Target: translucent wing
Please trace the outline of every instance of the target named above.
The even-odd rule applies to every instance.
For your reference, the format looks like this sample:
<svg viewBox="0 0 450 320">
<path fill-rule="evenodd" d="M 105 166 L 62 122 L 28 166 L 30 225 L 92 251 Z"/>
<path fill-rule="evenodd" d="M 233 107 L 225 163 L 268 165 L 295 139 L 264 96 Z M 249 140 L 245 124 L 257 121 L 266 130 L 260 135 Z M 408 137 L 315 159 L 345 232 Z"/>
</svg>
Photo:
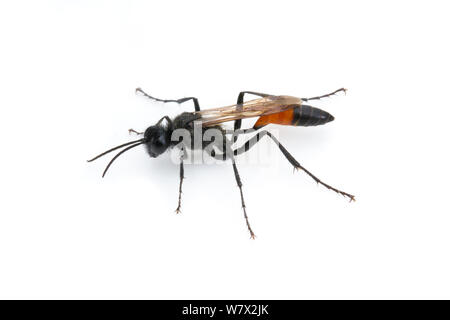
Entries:
<svg viewBox="0 0 450 320">
<path fill-rule="evenodd" d="M 248 101 L 241 105 L 236 105 L 238 104 L 217 108 L 204 110 L 194 113 L 202 116 L 198 121 L 202 122 L 203 126 L 211 126 L 226 122 L 235 120 L 255 117 L 282 112 L 293 108 L 302 104 L 302 99 L 290 96 L 268 96 L 266 97 Z"/>
</svg>

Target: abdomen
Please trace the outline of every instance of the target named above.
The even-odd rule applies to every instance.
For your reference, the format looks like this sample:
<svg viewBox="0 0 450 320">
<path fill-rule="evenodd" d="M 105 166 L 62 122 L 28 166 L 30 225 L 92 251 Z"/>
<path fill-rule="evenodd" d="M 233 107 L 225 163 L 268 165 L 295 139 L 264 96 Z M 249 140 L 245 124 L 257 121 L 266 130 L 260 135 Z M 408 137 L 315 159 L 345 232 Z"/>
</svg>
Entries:
<svg viewBox="0 0 450 320">
<path fill-rule="evenodd" d="M 326 111 L 307 105 L 298 105 L 293 108 L 279 113 L 267 115 L 262 116 L 258 119 L 253 128 L 258 129 L 270 123 L 283 125 L 300 126 L 314 126 L 321 125 L 334 120 L 334 117 Z"/>
</svg>

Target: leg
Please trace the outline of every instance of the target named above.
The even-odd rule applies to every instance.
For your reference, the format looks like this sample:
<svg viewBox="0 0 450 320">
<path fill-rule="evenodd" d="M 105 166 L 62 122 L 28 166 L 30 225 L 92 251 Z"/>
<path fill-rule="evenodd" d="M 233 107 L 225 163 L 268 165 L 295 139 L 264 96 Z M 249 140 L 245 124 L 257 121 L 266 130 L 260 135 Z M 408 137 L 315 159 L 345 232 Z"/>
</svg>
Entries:
<svg viewBox="0 0 450 320">
<path fill-rule="evenodd" d="M 166 120 L 169 127 L 170 128 L 174 127 L 173 126 L 172 120 L 167 116 L 165 116 L 161 118 L 156 124 L 156 125 L 160 125 L 164 120 Z"/>
<path fill-rule="evenodd" d="M 255 239 L 255 235 L 253 232 L 249 223 L 248 217 L 246 212 L 246 208 L 244 200 L 242 188 L 242 184 L 234 159 L 232 159 L 233 168 L 235 176 L 235 178 L 239 188 L 241 197 L 241 202 L 247 227 L 250 233 L 250 235 L 251 239 Z"/>
<path fill-rule="evenodd" d="M 256 132 L 262 128 L 264 127 L 262 126 L 256 129 L 252 128 L 245 129 L 231 130 L 226 130 L 225 128 L 224 133 L 227 135 L 231 134 L 232 135 L 231 138 L 232 144 L 235 144 L 239 135 L 242 134 L 248 134 Z"/>
<path fill-rule="evenodd" d="M 184 169 L 183 160 L 185 156 L 185 151 L 183 148 L 182 151 L 183 152 L 180 158 L 180 178 L 179 191 L 178 206 L 175 211 L 177 214 L 181 212 L 181 202 L 182 186 L 184 178 Z"/>
<path fill-rule="evenodd" d="M 166 120 L 168 124 L 168 125 L 171 129 L 173 127 L 172 120 L 167 116 L 165 116 L 159 120 L 156 124 L 156 125 L 160 125 L 164 119 L 165 120 Z M 128 130 L 129 134 L 133 133 L 137 135 L 142 135 L 145 133 L 143 132 L 139 132 L 133 129 L 130 129 Z"/>
<path fill-rule="evenodd" d="M 319 184 L 320 184 L 331 190 L 332 190 L 350 199 L 350 202 L 355 200 L 354 196 L 343 191 L 337 189 L 323 182 L 302 166 L 300 164 L 285 148 L 284 146 L 280 144 L 278 140 L 271 134 L 267 131 L 262 131 L 248 140 L 247 140 L 245 144 L 238 149 L 234 150 L 233 154 L 238 155 L 248 151 L 252 146 L 259 142 L 260 138 L 264 137 L 266 135 L 270 137 L 278 146 L 280 150 L 291 164 L 293 165 L 295 170 L 301 169 L 304 171 Z"/>
<path fill-rule="evenodd" d="M 328 97 L 333 95 L 341 91 L 344 91 L 342 92 L 346 93 L 347 89 L 343 88 L 339 88 L 341 89 L 336 90 L 333 92 L 325 95 L 313 97 L 311 98 L 302 98 L 303 101 L 318 100 L 322 98 Z"/>
<path fill-rule="evenodd" d="M 153 100 L 166 103 L 167 102 L 175 102 L 180 104 L 190 100 L 193 100 L 195 108 L 195 111 L 200 111 L 199 103 L 197 98 L 193 97 L 188 97 L 175 100 L 166 100 L 155 98 L 151 96 L 144 92 L 141 88 L 137 88 L 136 91 L 141 93 L 145 96 Z"/>
<path fill-rule="evenodd" d="M 242 146 L 234 150 L 233 151 L 233 155 L 236 156 L 244 153 L 250 150 L 255 144 L 259 142 L 262 137 L 269 134 L 268 131 L 262 131 L 258 133 L 251 138 L 246 141 Z"/>
<path fill-rule="evenodd" d="M 243 195 L 242 184 L 238 171 L 233 154 L 232 150 L 228 149 L 227 152 L 225 152 L 221 154 L 217 154 L 214 149 L 212 149 L 210 155 L 213 157 L 217 159 L 222 160 L 231 159 L 235 176 L 236 181 L 240 191 L 241 201 L 242 206 L 244 214 L 244 216 L 248 230 L 249 230 L 251 239 L 255 239 L 255 235 L 250 225 L 248 217 L 246 211 L 246 207 Z"/>
<path fill-rule="evenodd" d="M 137 135 L 142 135 L 145 133 L 143 132 L 139 132 L 133 129 L 130 129 L 128 130 L 129 134 L 133 133 Z"/>
<path fill-rule="evenodd" d="M 266 97 L 270 95 L 268 94 L 255 92 L 249 91 L 242 91 L 244 92 L 240 92 L 238 96 L 237 103 L 238 105 L 242 105 L 244 102 L 244 95 L 247 94 L 251 94 L 256 95 L 262 97 Z M 234 125 L 234 130 L 237 131 L 241 128 L 242 122 L 242 121 L 240 118 L 239 120 L 235 120 Z M 236 142 L 237 138 L 237 135 L 233 137 L 233 142 Z"/>
<path fill-rule="evenodd" d="M 247 94 L 251 94 L 256 95 L 262 97 L 266 97 L 271 95 L 269 94 L 261 93 L 250 91 L 243 91 L 239 93 L 238 97 L 237 104 L 242 104 L 244 99 L 244 95 Z"/>
</svg>

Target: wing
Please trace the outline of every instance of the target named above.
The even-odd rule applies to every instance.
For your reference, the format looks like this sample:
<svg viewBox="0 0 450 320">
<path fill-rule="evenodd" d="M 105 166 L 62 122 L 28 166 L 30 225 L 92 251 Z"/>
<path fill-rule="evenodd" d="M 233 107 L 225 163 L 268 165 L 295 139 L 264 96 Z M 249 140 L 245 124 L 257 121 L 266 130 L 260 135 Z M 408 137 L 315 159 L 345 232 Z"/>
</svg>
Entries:
<svg viewBox="0 0 450 320">
<path fill-rule="evenodd" d="M 235 105 L 199 111 L 194 113 L 201 115 L 200 121 L 203 126 L 211 126 L 230 121 L 278 113 L 291 109 L 302 104 L 302 99 L 290 96 L 268 96 L 266 97 L 248 101 L 241 105 Z"/>
</svg>

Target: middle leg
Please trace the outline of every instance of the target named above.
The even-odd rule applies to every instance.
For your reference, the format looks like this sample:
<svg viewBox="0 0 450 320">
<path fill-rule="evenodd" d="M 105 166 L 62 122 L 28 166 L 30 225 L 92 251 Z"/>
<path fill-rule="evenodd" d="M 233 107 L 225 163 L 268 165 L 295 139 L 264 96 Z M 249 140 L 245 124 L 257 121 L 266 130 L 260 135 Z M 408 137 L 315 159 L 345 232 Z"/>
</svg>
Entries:
<svg viewBox="0 0 450 320">
<path fill-rule="evenodd" d="M 247 227 L 250 234 L 251 239 L 255 239 L 255 235 L 250 225 L 248 217 L 246 211 L 246 207 L 243 195 L 242 184 L 240 177 L 234 158 L 233 157 L 232 162 L 233 168 L 235 176 L 236 181 L 240 191 L 241 201 L 242 206 Z"/>
<path fill-rule="evenodd" d="M 145 92 L 140 88 L 137 88 L 136 91 L 141 93 L 148 98 L 155 100 L 159 102 L 165 102 L 163 103 L 171 102 L 175 102 L 180 104 L 190 100 L 193 100 L 195 111 L 200 111 L 200 108 L 199 103 L 197 98 L 193 97 L 188 97 L 175 100 L 169 100 L 159 99 L 151 96 Z"/>
<path fill-rule="evenodd" d="M 231 148 L 227 148 L 225 152 L 221 153 L 217 153 L 214 149 L 211 150 L 210 155 L 212 157 L 219 160 L 224 160 L 231 159 L 234 173 L 236 181 L 240 191 L 241 201 L 242 207 L 247 228 L 249 229 L 251 239 L 255 239 L 255 235 L 250 225 L 248 217 L 246 210 L 246 207 L 243 194 L 242 186 L 242 182 L 240 178 L 240 177 Z"/>
</svg>

